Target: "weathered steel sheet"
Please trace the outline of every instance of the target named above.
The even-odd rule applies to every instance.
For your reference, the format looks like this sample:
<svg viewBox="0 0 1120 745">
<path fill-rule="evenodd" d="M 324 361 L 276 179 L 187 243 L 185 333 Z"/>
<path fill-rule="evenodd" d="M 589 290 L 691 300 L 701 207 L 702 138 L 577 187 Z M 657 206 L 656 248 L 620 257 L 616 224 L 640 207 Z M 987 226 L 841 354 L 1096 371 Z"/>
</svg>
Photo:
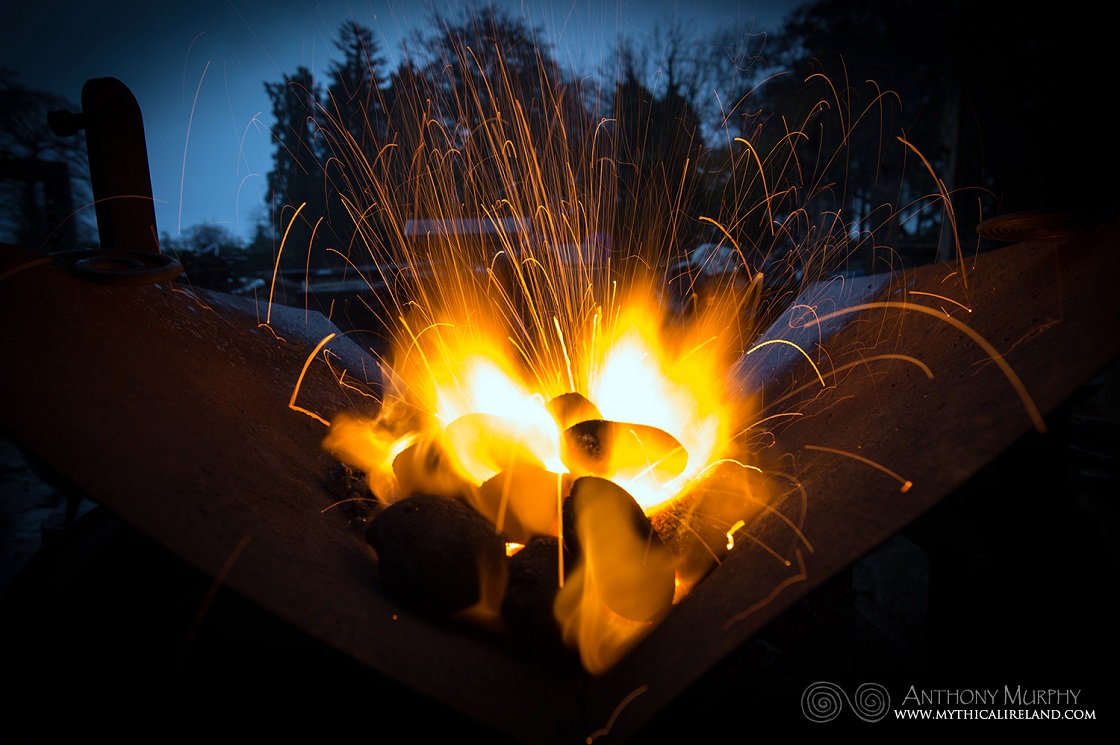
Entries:
<svg viewBox="0 0 1120 745">
<path fill-rule="evenodd" d="M 0 252 L 0 338 L 7 362 L 0 369 L 0 387 L 7 397 L 0 424 L 9 435 L 135 527 L 273 613 L 362 662 L 452 707 L 527 742 L 558 739 L 602 726 L 631 691 L 643 690 L 614 722 L 615 737 L 635 731 L 696 679 L 799 598 L 918 517 L 1036 424 L 1030 406 L 1044 414 L 1059 404 L 1120 351 L 1120 297 L 1111 286 L 1120 272 L 1120 226 L 1112 225 L 1071 241 L 1017 245 L 969 260 L 966 288 L 946 265 L 930 266 L 842 291 L 830 284 L 811 286 L 768 338 L 797 339 L 820 371 L 824 385 L 800 352 L 777 361 L 761 348 L 742 361 L 736 379 L 765 387 L 764 414 L 781 413 L 768 454 L 797 485 L 776 509 L 787 519 L 765 518 L 750 531 L 774 553 L 746 540 L 630 655 L 603 677 L 536 665 L 501 643 L 415 619 L 379 594 L 372 552 L 338 514 L 321 512 L 332 501 L 320 484 L 333 461 L 318 448 L 326 426 L 287 404 L 309 353 L 331 329 L 315 314 L 275 309 L 270 330 L 258 326 L 259 312 L 250 302 L 218 297 L 197 298 L 174 287 L 119 288 L 90 285 L 13 248 Z M 370 410 L 370 400 L 337 382 L 338 370 L 373 380 L 372 360 L 341 338 L 329 341 L 331 368 L 320 353 L 308 367 L 297 405 L 327 417 L 339 409 Z M 806 315 L 821 317 L 854 304 L 867 307 L 839 316 L 819 337 Z M 1012 374 L 993 361 L 973 333 L 1001 354 Z M 852 452 L 891 470 L 894 475 L 835 451 Z"/>
</svg>

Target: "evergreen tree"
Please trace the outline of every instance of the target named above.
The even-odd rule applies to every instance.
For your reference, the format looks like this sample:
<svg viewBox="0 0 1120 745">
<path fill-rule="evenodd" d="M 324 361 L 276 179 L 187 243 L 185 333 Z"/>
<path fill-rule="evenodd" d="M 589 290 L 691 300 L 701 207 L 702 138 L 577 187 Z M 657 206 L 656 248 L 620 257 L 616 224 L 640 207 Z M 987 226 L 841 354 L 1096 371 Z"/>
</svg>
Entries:
<svg viewBox="0 0 1120 745">
<path fill-rule="evenodd" d="M 271 100 L 274 120 L 273 136 L 276 143 L 272 170 L 268 173 L 270 219 L 275 244 L 284 241 L 282 263 L 286 266 L 305 266 L 309 251 L 313 261 L 319 261 L 325 252 L 316 249 L 311 238 L 321 239 L 317 229 L 326 213 L 326 184 L 320 158 L 321 146 L 317 122 L 322 114 L 322 92 L 309 69 L 301 66 L 281 83 L 265 83 L 265 89 Z"/>
<path fill-rule="evenodd" d="M 372 30 L 350 20 L 341 26 L 336 46 L 341 56 L 330 64 L 328 75 L 330 81 L 324 111 L 318 122 L 322 145 L 326 153 L 328 194 L 326 218 L 322 227 L 332 239 L 335 248 L 360 265 L 370 262 L 369 251 L 356 250 L 365 240 L 379 243 L 384 240 L 384 206 L 385 198 L 379 154 L 391 140 L 385 96 L 385 63 Z"/>
<path fill-rule="evenodd" d="M 336 47 L 342 56 L 331 64 L 328 75 L 331 82 L 327 90 L 329 118 L 338 135 L 347 137 L 348 143 L 368 159 L 373 158 L 386 140 L 387 115 L 383 88 L 386 82 L 385 68 L 386 64 L 372 30 L 351 20 L 342 25 Z"/>
</svg>

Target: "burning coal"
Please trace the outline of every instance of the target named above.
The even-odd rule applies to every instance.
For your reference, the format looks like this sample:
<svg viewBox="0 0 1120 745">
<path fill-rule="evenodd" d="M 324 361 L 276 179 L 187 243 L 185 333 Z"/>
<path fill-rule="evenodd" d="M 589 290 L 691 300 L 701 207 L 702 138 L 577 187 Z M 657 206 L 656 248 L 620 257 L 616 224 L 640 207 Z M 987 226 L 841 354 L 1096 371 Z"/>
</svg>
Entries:
<svg viewBox="0 0 1120 745">
<path fill-rule="evenodd" d="M 687 587 L 715 563 L 730 526 L 757 513 L 761 491 L 748 498 L 744 491 L 718 509 L 696 496 L 691 516 L 666 508 L 683 492 L 710 480 L 704 470 L 730 453 L 732 423 L 742 410 L 720 382 L 730 361 L 719 356 L 718 333 L 706 343 L 659 340 L 656 305 L 622 315 L 613 332 L 593 324 L 594 336 L 566 340 L 589 363 L 583 374 L 588 391 L 533 392 L 516 365 L 496 350 L 481 355 L 481 340 L 495 335 L 462 323 L 432 325 L 412 350 L 417 364 L 398 381 L 380 418 L 369 422 L 342 415 L 334 420 L 324 447 L 367 473 L 376 498 L 392 505 L 375 517 L 368 536 L 378 555 L 384 587 L 398 600 L 418 610 L 446 614 L 463 611 L 488 622 L 501 616 L 510 572 L 502 546 L 554 537 L 544 576 L 552 592 L 532 591 L 552 617 L 552 629 L 545 631 L 579 650 L 584 665 L 594 673 L 607 669 L 669 611 L 677 593 L 678 563 Z M 695 534 L 694 522 L 708 525 L 708 535 L 689 542 L 680 533 Z M 527 605 L 513 587 L 512 607 Z M 659 516 L 657 531 L 646 512 Z"/>
<path fill-rule="evenodd" d="M 815 105 L 798 131 L 776 140 L 768 156 L 758 150 L 767 137 L 752 116 L 735 125 L 723 117 L 725 148 L 693 152 L 688 141 L 653 173 L 630 174 L 620 121 L 596 114 L 600 93 L 562 80 L 547 57 L 513 46 L 501 19 L 474 27 L 483 41 L 476 47 L 456 36 L 430 60 L 411 97 L 396 100 L 384 139 L 369 131 L 357 139 L 329 106 L 320 112 L 319 133 L 333 149 L 324 170 L 365 257 L 346 252 L 351 268 L 366 267 L 373 314 L 393 338 L 383 358 L 379 416 L 368 420 L 340 412 L 332 421 L 323 447 L 364 474 L 382 510 L 369 530 L 385 589 L 402 604 L 437 615 L 465 613 L 487 624 L 537 628 L 576 649 L 593 674 L 608 669 L 658 623 L 751 529 L 752 522 L 798 490 L 797 481 L 763 463 L 771 439 L 763 423 L 799 412 L 764 409 L 760 388 L 750 388 L 732 372 L 741 355 L 780 342 L 808 358 L 822 387 L 821 357 L 781 338 L 750 345 L 807 279 L 875 244 L 873 232 L 841 222 L 834 189 L 802 172 L 797 145 L 831 108 Z M 725 182 L 718 205 L 693 204 L 689 198 L 697 157 Z M 680 243 L 684 219 L 707 227 L 718 241 L 688 254 Z M 786 519 L 798 541 L 797 519 Z M 625 236 L 625 246 L 603 236 Z"/>
</svg>

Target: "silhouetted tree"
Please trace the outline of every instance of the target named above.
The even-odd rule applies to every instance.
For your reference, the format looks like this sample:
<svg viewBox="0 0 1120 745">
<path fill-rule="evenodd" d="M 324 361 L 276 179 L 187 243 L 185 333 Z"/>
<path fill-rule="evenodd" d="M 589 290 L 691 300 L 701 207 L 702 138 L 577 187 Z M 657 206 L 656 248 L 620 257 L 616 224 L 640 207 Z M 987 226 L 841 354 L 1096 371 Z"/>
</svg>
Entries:
<svg viewBox="0 0 1120 745">
<path fill-rule="evenodd" d="M 222 224 L 205 223 L 188 227 L 175 237 L 165 233 L 160 236 L 161 251 L 170 252 L 183 264 L 186 281 L 194 288 L 204 288 L 230 292 L 240 289 L 240 279 L 251 273 L 247 254 L 236 235 Z"/>
<path fill-rule="evenodd" d="M 1103 25 L 1083 22 L 1094 15 L 1081 1 L 1027 23 L 1019 6 L 953 0 L 934 4 L 905 0 L 886 3 L 867 0 L 814 0 L 795 9 L 771 45 L 770 71 L 790 71 L 760 91 L 770 108 L 788 113 L 800 99 L 804 112 L 820 104 L 834 110 L 841 120 L 815 148 L 842 154 L 824 164 L 822 183 L 844 183 L 843 206 L 861 228 L 883 228 L 877 240 L 904 247 L 907 241 L 925 241 L 926 247 L 911 249 L 909 260 L 933 260 L 932 245 L 940 243 L 938 254 L 945 259 L 954 245 L 942 201 L 936 198 L 939 180 L 951 194 L 958 234 L 965 247 L 975 244 L 974 228 L 981 218 L 1001 212 L 1054 207 L 1073 208 L 1099 214 L 1116 210 L 1116 189 L 1111 186 L 1117 163 L 1115 149 L 1097 147 L 1091 132 L 1095 102 L 1100 97 L 1098 70 L 1108 43 Z M 911 150 L 897 141 L 902 136 L 928 160 L 936 179 Z M 888 201 L 897 208 L 899 220 L 883 221 Z M 838 91 L 836 96 L 820 85 L 827 78 Z M 799 156 L 808 157 L 809 137 L 802 143 Z"/>
<path fill-rule="evenodd" d="M 278 243 L 286 236 L 283 263 L 290 266 L 304 266 L 308 250 L 316 261 L 322 260 L 325 252 L 316 249 L 312 237 L 318 238 L 318 229 L 326 211 L 326 185 L 320 157 L 320 143 L 317 123 L 322 115 L 322 91 L 310 70 L 301 66 L 281 83 L 265 83 L 265 89 L 271 100 L 274 121 L 273 136 L 276 143 L 272 169 L 268 175 L 269 192 L 267 198 L 270 210 L 273 239 Z"/>
<path fill-rule="evenodd" d="M 389 142 L 385 63 L 372 30 L 350 20 L 341 26 L 336 46 L 342 57 L 331 63 L 328 73 L 329 85 L 323 111 L 317 121 L 323 160 L 326 165 L 327 198 L 324 236 L 330 235 L 335 247 L 347 256 L 352 255 L 358 234 L 364 231 L 369 240 L 382 240 L 384 231 L 381 209 L 368 209 L 381 202 L 378 180 L 379 154 Z M 352 257 L 359 265 L 369 260 L 358 253 Z"/>
<path fill-rule="evenodd" d="M 700 118 L 693 104 L 698 66 L 695 59 L 686 58 L 683 37 L 671 33 L 654 55 L 649 49 L 638 51 L 626 42 L 620 42 L 618 56 L 620 69 L 614 97 L 613 113 L 616 131 L 616 156 L 620 188 L 619 213 L 615 242 L 626 250 L 639 252 L 654 264 L 662 264 L 691 247 L 701 231 L 696 228 L 705 185 L 701 177 L 700 162 L 706 151 Z M 642 81 L 654 75 L 649 69 L 651 58 L 660 74 L 660 94 L 656 93 Z"/>
<path fill-rule="evenodd" d="M 341 26 L 336 46 L 342 57 L 331 63 L 328 73 L 329 80 L 327 108 L 332 125 L 350 138 L 353 145 L 368 158 L 376 152 L 386 139 L 386 108 L 382 89 L 386 81 L 386 64 L 372 30 L 351 20 Z"/>
<path fill-rule="evenodd" d="M 817 120 L 828 123 L 806 147 L 819 147 L 828 155 L 820 170 L 820 183 L 844 184 L 843 191 L 835 191 L 834 209 L 844 209 L 860 230 L 876 232 L 875 241 L 898 248 L 905 238 L 919 243 L 905 258 L 917 262 L 934 260 L 939 239 L 948 252 L 954 244 L 950 225 L 944 203 L 937 199 L 938 183 L 914 152 L 897 138 L 903 137 L 927 159 L 937 177 L 950 192 L 959 188 L 957 171 L 960 115 L 960 90 L 954 39 L 961 23 L 966 23 L 963 3 L 951 1 L 930 6 L 904 0 L 884 4 L 861 0 L 846 3 L 819 0 L 800 6 L 788 18 L 774 45 L 789 72 L 767 90 L 784 98 L 779 107 L 799 100 L 800 111 L 824 105 L 836 113 Z M 900 218 L 906 218 L 906 231 L 900 230 Z M 954 202 L 966 201 L 958 191 Z"/>
<path fill-rule="evenodd" d="M 568 94 L 569 82 L 540 30 L 494 6 L 458 19 L 437 18 L 436 32 L 423 43 L 422 52 L 416 58 L 424 89 L 431 94 L 431 107 L 421 108 L 431 127 L 425 127 L 425 136 L 432 135 L 432 146 L 466 149 L 503 156 L 503 138 L 508 138 L 520 152 L 511 157 L 482 158 L 467 172 L 454 173 L 467 213 L 479 214 L 481 207 L 507 199 L 541 199 L 544 195 L 530 196 L 526 188 L 539 180 L 538 163 L 554 166 L 560 150 L 566 162 L 568 149 L 582 141 L 586 115 L 576 97 Z M 526 214 L 536 206 L 528 203 L 517 206 Z"/>
</svg>

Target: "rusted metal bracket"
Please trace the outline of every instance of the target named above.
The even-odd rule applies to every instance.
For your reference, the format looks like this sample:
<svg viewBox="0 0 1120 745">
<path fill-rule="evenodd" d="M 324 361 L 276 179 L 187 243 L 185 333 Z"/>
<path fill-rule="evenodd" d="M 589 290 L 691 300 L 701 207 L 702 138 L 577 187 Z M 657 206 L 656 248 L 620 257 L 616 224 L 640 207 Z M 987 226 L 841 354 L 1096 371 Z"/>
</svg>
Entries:
<svg viewBox="0 0 1120 745">
<path fill-rule="evenodd" d="M 115 78 L 93 78 L 83 86 L 81 98 L 83 110 L 77 113 L 66 111 L 50 112 L 48 125 L 56 135 L 69 136 L 85 130 L 91 180 L 101 249 L 105 251 L 143 251 L 160 253 L 142 112 L 134 96 L 127 86 Z"/>
</svg>

